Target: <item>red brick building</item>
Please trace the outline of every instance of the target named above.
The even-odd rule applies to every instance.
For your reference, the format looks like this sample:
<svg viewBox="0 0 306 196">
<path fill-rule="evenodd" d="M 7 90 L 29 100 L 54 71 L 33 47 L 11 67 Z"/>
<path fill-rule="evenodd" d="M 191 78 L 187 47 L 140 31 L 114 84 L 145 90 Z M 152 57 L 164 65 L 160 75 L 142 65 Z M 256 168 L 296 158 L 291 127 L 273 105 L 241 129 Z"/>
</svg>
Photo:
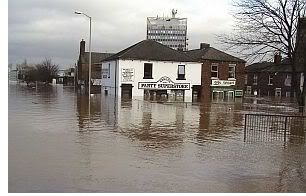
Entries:
<svg viewBox="0 0 306 196">
<path fill-rule="evenodd" d="M 285 60 L 281 60 L 281 56 L 279 54 L 275 54 L 274 62 L 265 62 L 255 63 L 250 65 L 245 68 L 246 75 L 245 82 L 245 96 L 255 96 L 284 97 L 291 97 L 291 88 L 292 70 L 292 66 Z M 298 74 L 298 81 L 300 81 L 301 74 Z"/>
<path fill-rule="evenodd" d="M 201 98 L 207 100 L 208 98 L 219 99 L 232 99 L 236 97 L 243 97 L 244 77 L 244 73 L 245 61 L 221 51 L 216 49 L 205 43 L 200 43 L 200 49 L 186 51 L 185 53 L 203 63 L 202 64 L 201 83 Z"/>
<path fill-rule="evenodd" d="M 84 87 L 87 93 L 88 85 L 89 65 L 89 52 L 85 52 L 85 42 L 83 39 L 80 43 L 80 52 L 78 61 L 77 66 L 77 75 L 76 73 L 77 80 L 77 84 L 76 84 L 79 88 Z M 91 89 L 92 93 L 97 93 L 101 92 L 101 61 L 110 56 L 114 54 L 112 53 L 103 53 L 91 52 Z"/>
</svg>

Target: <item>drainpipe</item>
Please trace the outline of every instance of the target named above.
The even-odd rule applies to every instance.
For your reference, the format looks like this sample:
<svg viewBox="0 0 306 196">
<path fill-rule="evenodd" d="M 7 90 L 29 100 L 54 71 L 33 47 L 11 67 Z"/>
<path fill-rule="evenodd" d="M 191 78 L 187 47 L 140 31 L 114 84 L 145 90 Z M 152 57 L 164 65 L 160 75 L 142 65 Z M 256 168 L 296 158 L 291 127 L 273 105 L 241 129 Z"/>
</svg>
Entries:
<svg viewBox="0 0 306 196">
<path fill-rule="evenodd" d="M 117 97 L 117 88 L 116 90 L 117 86 L 117 66 L 119 59 L 115 61 L 115 97 Z"/>
</svg>

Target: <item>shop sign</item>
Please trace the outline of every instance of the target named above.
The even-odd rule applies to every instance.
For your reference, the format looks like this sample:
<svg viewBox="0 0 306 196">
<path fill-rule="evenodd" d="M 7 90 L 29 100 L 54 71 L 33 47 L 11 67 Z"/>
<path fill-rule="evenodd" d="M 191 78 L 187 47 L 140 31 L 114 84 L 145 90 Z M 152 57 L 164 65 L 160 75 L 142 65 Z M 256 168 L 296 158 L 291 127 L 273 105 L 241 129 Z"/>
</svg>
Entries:
<svg viewBox="0 0 306 196">
<path fill-rule="evenodd" d="M 102 79 L 91 79 L 92 84 L 95 85 L 102 85 Z"/>
<path fill-rule="evenodd" d="M 103 68 L 101 72 L 102 72 L 102 78 L 108 78 L 109 74 L 109 69 L 107 68 Z"/>
<path fill-rule="evenodd" d="M 121 73 L 122 78 L 121 79 L 122 82 L 133 82 L 134 80 L 134 68 L 122 68 Z"/>
<path fill-rule="evenodd" d="M 237 83 L 236 82 L 235 80 L 212 80 L 211 86 L 233 86 Z"/>
<path fill-rule="evenodd" d="M 190 83 L 174 83 L 169 77 L 165 76 L 164 76 L 161 78 L 156 82 L 139 82 L 138 84 L 138 88 L 141 89 L 152 89 L 159 90 L 176 90 L 174 89 L 181 90 L 190 90 Z"/>
</svg>

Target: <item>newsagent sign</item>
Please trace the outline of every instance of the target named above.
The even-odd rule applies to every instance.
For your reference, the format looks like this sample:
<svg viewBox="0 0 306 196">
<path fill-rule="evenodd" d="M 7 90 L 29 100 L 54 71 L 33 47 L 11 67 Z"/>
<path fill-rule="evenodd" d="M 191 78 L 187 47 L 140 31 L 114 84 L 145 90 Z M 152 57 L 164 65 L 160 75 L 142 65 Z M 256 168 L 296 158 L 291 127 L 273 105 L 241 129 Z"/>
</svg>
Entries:
<svg viewBox="0 0 306 196">
<path fill-rule="evenodd" d="M 235 80 L 212 80 L 211 86 L 233 86 L 237 83 L 236 82 Z"/>
<path fill-rule="evenodd" d="M 140 89 L 144 89 L 161 90 L 173 90 L 177 89 L 182 90 L 190 90 L 190 83 L 174 83 L 169 77 L 165 76 L 161 78 L 156 82 L 139 82 L 138 84 L 138 88 Z"/>
</svg>

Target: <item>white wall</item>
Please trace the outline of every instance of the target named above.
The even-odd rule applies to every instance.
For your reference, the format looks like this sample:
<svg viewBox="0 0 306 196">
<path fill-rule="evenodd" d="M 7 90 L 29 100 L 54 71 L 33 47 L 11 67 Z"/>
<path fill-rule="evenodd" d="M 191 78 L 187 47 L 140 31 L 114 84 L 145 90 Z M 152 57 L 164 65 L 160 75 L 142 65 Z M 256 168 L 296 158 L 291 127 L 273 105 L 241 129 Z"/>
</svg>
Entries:
<svg viewBox="0 0 306 196">
<path fill-rule="evenodd" d="M 191 87 L 194 85 L 201 85 L 201 63 L 172 62 L 151 61 L 133 60 L 119 60 L 119 65 L 117 71 L 117 87 L 119 87 L 117 90 L 119 98 L 121 95 L 121 87 L 120 89 L 121 84 L 132 84 L 133 87 L 132 92 L 132 97 L 143 97 L 144 89 L 138 89 L 138 82 L 157 82 L 161 77 L 166 76 L 170 78 L 174 83 L 190 83 L 190 90 L 185 90 L 185 102 L 191 102 L 192 96 L 192 91 Z M 106 79 L 102 77 L 102 94 L 105 88 L 109 89 L 109 93 L 114 94 L 113 90 L 114 90 L 115 77 L 114 76 L 116 61 L 109 62 L 102 62 L 102 69 L 107 69 L 110 62 L 111 68 L 111 78 Z M 121 73 L 123 68 L 134 68 L 134 78 L 132 82 L 122 82 L 122 77 Z M 144 73 L 144 63 L 153 63 L 152 70 L 152 75 L 153 79 L 143 79 Z M 185 76 L 186 80 L 177 80 L 177 75 L 178 65 L 185 65 Z"/>
<path fill-rule="evenodd" d="M 114 61 L 103 62 L 102 65 L 102 77 L 101 93 L 105 94 L 104 93 L 104 91 L 107 90 L 109 95 L 115 95 L 115 85 L 118 89 L 118 83 L 119 82 L 118 75 L 119 77 L 118 68 L 118 60 L 114 60 Z M 117 94 L 118 92 L 118 90 L 117 89 Z M 105 74 L 106 78 L 104 76 Z M 109 69 L 110 67 L 110 71 Z"/>
</svg>

